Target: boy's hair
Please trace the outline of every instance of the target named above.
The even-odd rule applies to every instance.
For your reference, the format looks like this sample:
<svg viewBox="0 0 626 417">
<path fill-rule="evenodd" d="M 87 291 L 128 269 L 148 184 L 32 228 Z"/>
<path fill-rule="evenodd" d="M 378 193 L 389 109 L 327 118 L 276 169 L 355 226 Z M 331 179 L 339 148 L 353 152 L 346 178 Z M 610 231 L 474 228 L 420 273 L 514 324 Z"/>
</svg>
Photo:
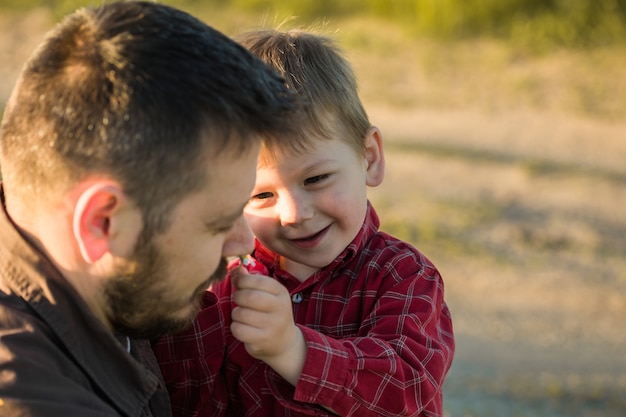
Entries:
<svg viewBox="0 0 626 417">
<path fill-rule="evenodd" d="M 162 230 L 167 226 L 168 212 L 186 195 L 205 183 L 207 157 L 217 158 L 222 151 L 236 152 L 262 140 L 281 140 L 277 133 L 288 127 L 286 114 L 293 106 L 291 95 L 280 76 L 239 44 L 188 14 L 168 6 L 146 1 L 112 3 L 96 8 L 83 8 L 66 17 L 47 37 L 26 64 L 4 114 L 0 136 L 0 157 L 7 201 L 14 198 L 26 207 L 36 204 L 35 197 L 57 195 L 91 175 L 106 175 L 118 181 L 143 212 L 147 225 Z"/>
<path fill-rule="evenodd" d="M 351 66 L 331 38 L 309 31 L 294 29 L 288 31 L 262 30 L 245 33 L 234 38 L 241 44 L 282 75 L 288 88 L 296 93 L 298 104 L 298 117 L 291 118 L 293 128 L 297 133 L 299 144 L 296 148 L 305 148 L 312 137 L 334 139 L 338 135 L 360 152 L 364 147 L 364 136 L 370 124 L 366 113 L 358 95 L 356 79 Z"/>
</svg>

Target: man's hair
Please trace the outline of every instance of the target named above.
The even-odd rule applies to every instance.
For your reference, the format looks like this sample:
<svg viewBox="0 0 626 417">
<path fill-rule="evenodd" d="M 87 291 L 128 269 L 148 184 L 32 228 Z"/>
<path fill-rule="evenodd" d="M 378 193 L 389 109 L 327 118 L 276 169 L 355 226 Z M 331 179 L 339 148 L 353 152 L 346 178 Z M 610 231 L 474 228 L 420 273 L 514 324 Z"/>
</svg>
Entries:
<svg viewBox="0 0 626 417">
<path fill-rule="evenodd" d="M 279 132 L 286 128 L 286 114 L 292 107 L 292 98 L 281 77 L 239 44 L 186 13 L 163 4 L 131 1 L 111 3 L 95 8 L 83 8 L 66 17 L 47 37 L 26 63 L 5 112 L 0 133 L 0 159 L 8 202 L 11 197 L 27 205 L 37 193 L 62 192 L 88 176 L 105 175 L 119 181 L 127 194 L 137 203 L 149 223 L 158 229 L 166 227 L 168 212 L 184 196 L 198 188 L 204 183 L 209 150 L 216 159 L 223 150 L 240 151 L 260 140 L 280 140 Z"/>
<path fill-rule="evenodd" d="M 245 33 L 234 38 L 241 44 L 282 75 L 288 88 L 296 94 L 298 101 L 298 116 L 290 119 L 298 127 L 298 139 L 306 149 L 310 137 L 333 138 L 339 133 L 348 142 L 358 150 L 362 150 L 364 146 L 364 136 L 370 124 L 366 113 L 358 95 L 356 78 L 351 66 L 332 39 L 312 31 L 293 29 L 288 31 L 262 30 Z M 340 126 L 341 132 L 335 131 Z"/>
</svg>

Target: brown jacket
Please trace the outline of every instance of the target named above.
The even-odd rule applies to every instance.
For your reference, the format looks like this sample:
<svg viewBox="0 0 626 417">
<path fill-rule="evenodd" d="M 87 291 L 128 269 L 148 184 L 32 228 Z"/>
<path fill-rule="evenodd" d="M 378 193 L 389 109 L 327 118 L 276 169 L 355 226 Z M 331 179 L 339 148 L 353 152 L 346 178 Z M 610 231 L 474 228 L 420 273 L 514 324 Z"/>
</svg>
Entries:
<svg viewBox="0 0 626 417">
<path fill-rule="evenodd" d="M 4 417 L 44 417 L 61 416 L 65 417 L 116 416 L 149 417 L 171 417 L 169 401 L 153 354 L 147 341 L 132 340 L 128 354 L 126 337 L 116 337 L 103 326 L 88 309 L 82 300 L 48 259 L 25 241 L 15 228 L 4 210 L 4 195 L 0 194 L 3 203 L 0 212 L 0 415 Z"/>
</svg>

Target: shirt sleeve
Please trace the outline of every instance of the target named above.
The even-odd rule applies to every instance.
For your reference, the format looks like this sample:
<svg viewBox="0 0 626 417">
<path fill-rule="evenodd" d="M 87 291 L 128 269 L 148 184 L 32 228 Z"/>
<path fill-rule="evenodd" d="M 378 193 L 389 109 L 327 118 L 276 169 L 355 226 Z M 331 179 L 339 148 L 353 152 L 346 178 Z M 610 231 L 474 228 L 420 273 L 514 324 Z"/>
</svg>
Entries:
<svg viewBox="0 0 626 417">
<path fill-rule="evenodd" d="M 335 339 L 307 327 L 301 327 L 307 346 L 307 355 L 301 376 L 292 394 L 294 400 L 329 407 L 342 416 L 439 416 L 443 415 L 442 388 L 444 378 L 451 364 L 454 348 L 451 318 L 443 299 L 443 282 L 435 267 L 428 266 L 406 274 L 397 269 L 387 270 L 387 274 L 406 277 L 376 296 L 377 300 L 364 320 L 356 337 Z"/>
<path fill-rule="evenodd" d="M 186 331 L 173 335 L 163 337 L 154 343 L 152 347 L 159 364 L 170 398 L 174 417 L 196 417 L 226 416 L 228 397 L 226 386 L 221 370 L 224 359 L 225 346 L 224 323 L 223 313 L 214 294 L 208 291 L 204 295 L 203 306 L 192 326 Z"/>
</svg>

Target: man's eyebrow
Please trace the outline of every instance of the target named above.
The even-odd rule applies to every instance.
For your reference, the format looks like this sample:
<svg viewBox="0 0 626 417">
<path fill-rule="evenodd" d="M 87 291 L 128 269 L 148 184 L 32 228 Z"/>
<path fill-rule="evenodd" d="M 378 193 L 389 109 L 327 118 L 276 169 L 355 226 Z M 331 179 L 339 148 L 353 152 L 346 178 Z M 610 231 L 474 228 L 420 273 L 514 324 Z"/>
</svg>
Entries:
<svg viewBox="0 0 626 417">
<path fill-rule="evenodd" d="M 207 226 L 212 227 L 227 225 L 234 223 L 242 214 L 247 202 L 246 202 L 237 209 L 236 209 L 229 213 L 219 217 L 212 221 L 206 222 Z"/>
</svg>

